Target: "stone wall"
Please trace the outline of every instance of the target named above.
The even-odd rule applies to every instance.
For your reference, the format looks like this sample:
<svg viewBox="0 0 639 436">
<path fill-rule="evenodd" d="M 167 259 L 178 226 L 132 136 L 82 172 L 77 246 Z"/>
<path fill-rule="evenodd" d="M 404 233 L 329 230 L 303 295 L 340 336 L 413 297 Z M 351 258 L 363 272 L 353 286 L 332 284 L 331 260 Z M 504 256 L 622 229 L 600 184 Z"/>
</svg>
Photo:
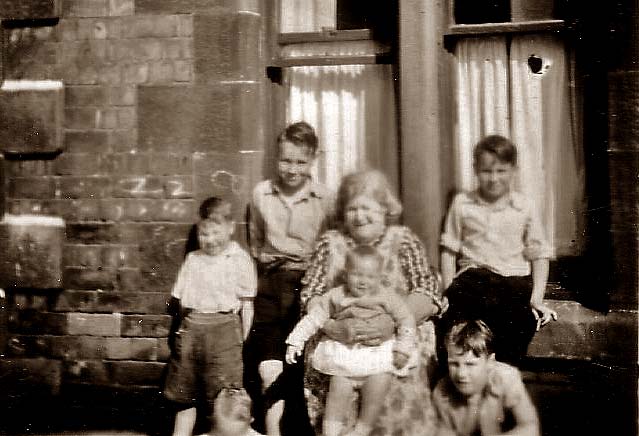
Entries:
<svg viewBox="0 0 639 436">
<path fill-rule="evenodd" d="M 158 386 L 169 352 L 167 341 L 171 319 L 167 312 L 167 299 L 184 252 L 199 201 L 212 194 L 229 196 L 237 207 L 237 239 L 244 239 L 243 210 L 252 186 L 262 177 L 262 160 L 265 137 L 263 115 L 259 110 L 263 92 L 263 20 L 260 1 L 165 0 L 78 0 L 44 1 L 30 10 L 20 1 L 3 0 L 3 30 L 6 43 L 2 57 L 5 81 L 62 81 L 65 104 L 60 109 L 61 144 L 43 151 L 25 141 L 17 149 L 8 128 L 4 130 L 5 211 L 11 214 L 53 215 L 65 219 L 66 235 L 62 249 L 63 289 L 8 288 L 3 307 L 9 330 L 0 367 L 3 383 L 33 382 L 50 386 L 54 392 L 71 384 L 122 387 Z M 3 110 L 5 116 L 13 112 L 10 107 Z"/>
</svg>

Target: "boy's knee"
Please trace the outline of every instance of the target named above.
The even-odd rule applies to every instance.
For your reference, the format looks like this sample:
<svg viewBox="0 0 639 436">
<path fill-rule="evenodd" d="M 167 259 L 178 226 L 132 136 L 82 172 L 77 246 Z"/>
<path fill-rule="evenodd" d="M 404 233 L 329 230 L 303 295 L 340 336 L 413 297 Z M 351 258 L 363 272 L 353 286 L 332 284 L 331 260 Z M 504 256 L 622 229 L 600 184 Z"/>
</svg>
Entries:
<svg viewBox="0 0 639 436">
<path fill-rule="evenodd" d="M 282 373 L 284 368 L 283 362 L 278 360 L 268 360 L 260 363 L 258 367 L 258 371 L 261 379 L 263 388 L 265 389 L 272 385 L 279 377 Z"/>
</svg>

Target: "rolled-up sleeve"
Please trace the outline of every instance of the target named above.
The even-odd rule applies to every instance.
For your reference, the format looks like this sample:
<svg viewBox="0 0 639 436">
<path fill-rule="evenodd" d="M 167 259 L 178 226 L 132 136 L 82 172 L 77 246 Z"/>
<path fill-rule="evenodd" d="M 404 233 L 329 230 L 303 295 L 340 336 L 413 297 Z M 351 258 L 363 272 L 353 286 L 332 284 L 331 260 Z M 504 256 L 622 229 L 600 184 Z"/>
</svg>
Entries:
<svg viewBox="0 0 639 436">
<path fill-rule="evenodd" d="M 440 237 L 440 245 L 445 248 L 455 253 L 459 253 L 461 249 L 462 245 L 461 209 L 463 201 L 463 194 L 458 194 L 454 199 L 449 209 L 445 222 L 443 231 Z"/>
<path fill-rule="evenodd" d="M 539 215 L 529 204 L 526 208 L 527 218 L 525 229 L 524 238 L 525 251 L 524 252 L 526 260 L 531 261 L 538 259 L 548 258 L 552 257 L 552 250 L 546 239 Z"/>
<path fill-rule="evenodd" d="M 257 274 L 255 264 L 252 258 L 246 252 L 242 251 L 236 256 L 235 263 L 235 271 L 233 271 L 237 278 L 237 289 L 236 293 L 238 298 L 254 298 L 257 292 Z"/>
</svg>

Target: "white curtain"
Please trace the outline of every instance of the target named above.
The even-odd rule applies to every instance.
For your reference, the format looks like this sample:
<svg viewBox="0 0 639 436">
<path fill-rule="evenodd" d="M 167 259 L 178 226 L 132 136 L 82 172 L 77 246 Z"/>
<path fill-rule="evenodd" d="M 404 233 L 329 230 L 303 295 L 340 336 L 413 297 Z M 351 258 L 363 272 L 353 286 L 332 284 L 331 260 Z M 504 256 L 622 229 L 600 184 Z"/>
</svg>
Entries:
<svg viewBox="0 0 639 436">
<path fill-rule="evenodd" d="M 352 171 L 367 168 L 375 168 L 383 170 L 393 185 L 398 188 L 398 156 L 395 97 L 391 65 L 340 65 L 336 66 L 309 66 L 293 67 L 285 69 L 285 85 L 288 91 L 286 118 L 287 123 L 303 120 L 315 127 L 319 137 L 321 153 L 314 169 L 317 178 L 336 191 L 342 176 Z"/>
<path fill-rule="evenodd" d="M 336 26 L 336 0 L 280 0 L 280 33 L 299 32 L 318 32 L 325 28 L 330 28 L 334 29 Z"/>
<path fill-rule="evenodd" d="M 456 45 L 456 121 L 454 154 L 456 186 L 461 189 L 470 189 L 474 183 L 472 163 L 472 149 L 478 139 L 488 134 L 509 135 L 508 86 L 508 59 L 505 37 L 489 37 L 487 38 L 472 38 L 461 40 Z"/>
<path fill-rule="evenodd" d="M 505 37 L 467 39 L 459 42 L 456 52 L 457 74 L 457 138 L 455 144 L 456 171 L 463 173 L 456 178 L 458 189 L 472 189 L 475 183 L 472 174 L 472 147 L 483 135 L 495 133 L 509 136 L 518 147 L 520 172 L 515 187 L 532 199 L 544 223 L 547 238 L 557 256 L 580 254 L 583 247 L 583 232 L 585 223 L 584 164 L 579 122 L 580 109 L 571 91 L 573 67 L 559 38 L 549 35 L 524 35 L 512 37 L 509 49 Z"/>
</svg>

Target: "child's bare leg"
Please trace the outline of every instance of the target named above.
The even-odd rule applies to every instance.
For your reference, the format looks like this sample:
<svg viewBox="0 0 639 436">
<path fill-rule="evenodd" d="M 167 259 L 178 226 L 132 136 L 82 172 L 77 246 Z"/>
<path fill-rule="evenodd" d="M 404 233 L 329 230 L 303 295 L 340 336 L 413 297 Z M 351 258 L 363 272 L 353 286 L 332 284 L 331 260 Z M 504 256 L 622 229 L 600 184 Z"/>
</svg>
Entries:
<svg viewBox="0 0 639 436">
<path fill-rule="evenodd" d="M 276 381 L 283 371 L 283 362 L 278 360 L 268 360 L 260 363 L 258 369 L 260 377 L 262 381 L 262 391 L 263 393 Z M 281 434 L 280 429 L 280 422 L 283 414 L 284 406 L 284 400 L 280 399 L 271 405 L 266 412 L 265 421 L 266 432 L 268 436 L 278 436 Z"/>
<path fill-rule="evenodd" d="M 383 406 L 384 399 L 389 387 L 393 375 L 390 373 L 383 373 L 372 375 L 367 377 L 361 389 L 361 401 L 360 414 L 356 425 L 352 432 L 347 435 L 351 436 L 367 436 L 370 432 Z"/>
<path fill-rule="evenodd" d="M 196 410 L 195 406 L 190 408 L 181 410 L 176 413 L 173 436 L 192 436 L 192 432 L 195 425 L 196 419 Z"/>
<path fill-rule="evenodd" d="M 323 422 L 323 436 L 339 436 L 344 426 L 344 411 L 350 407 L 350 402 L 354 388 L 353 382 L 349 378 L 340 376 L 331 376 L 330 381 L 329 390 L 327 394 Z"/>
</svg>

